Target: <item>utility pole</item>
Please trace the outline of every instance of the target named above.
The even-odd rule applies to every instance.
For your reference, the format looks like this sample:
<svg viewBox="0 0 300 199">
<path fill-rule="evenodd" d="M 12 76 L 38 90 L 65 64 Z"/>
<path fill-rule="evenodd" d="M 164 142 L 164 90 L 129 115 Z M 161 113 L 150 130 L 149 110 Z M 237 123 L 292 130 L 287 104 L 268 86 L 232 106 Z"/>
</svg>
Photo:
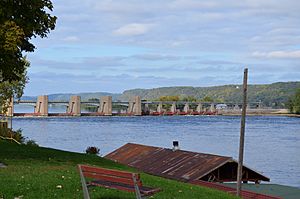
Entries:
<svg viewBox="0 0 300 199">
<path fill-rule="evenodd" d="M 243 88 L 243 98 L 242 113 L 241 122 L 240 135 L 239 154 L 238 166 L 237 175 L 237 196 L 241 196 L 241 190 L 242 172 L 243 163 L 244 147 L 245 129 L 246 112 L 247 104 L 247 86 L 248 72 L 248 68 L 246 68 L 244 69 Z"/>
</svg>

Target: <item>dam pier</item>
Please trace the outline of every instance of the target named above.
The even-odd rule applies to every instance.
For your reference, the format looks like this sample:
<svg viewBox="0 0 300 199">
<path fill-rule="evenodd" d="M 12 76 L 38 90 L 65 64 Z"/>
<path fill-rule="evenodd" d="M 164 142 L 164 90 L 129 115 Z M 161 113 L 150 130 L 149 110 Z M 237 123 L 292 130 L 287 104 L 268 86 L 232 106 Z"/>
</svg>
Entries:
<svg viewBox="0 0 300 199">
<path fill-rule="evenodd" d="M 10 117 L 15 116 L 35 116 L 39 117 L 58 116 L 133 116 L 154 115 L 152 116 L 170 115 L 168 116 L 177 115 L 213 115 L 231 113 L 241 114 L 241 104 L 233 103 L 198 102 L 174 101 L 152 101 L 142 100 L 140 96 L 135 96 L 126 101 L 113 101 L 111 96 L 103 96 L 98 99 L 94 99 L 86 101 L 82 101 L 80 96 L 71 96 L 69 101 L 50 101 L 47 95 L 41 95 L 35 100 L 28 100 L 14 101 L 12 98 L 9 102 L 9 107 L 5 115 Z M 33 112 L 21 113 L 14 112 L 15 105 L 23 105 L 33 106 Z M 57 113 L 53 113 L 49 111 L 49 106 L 61 106 L 65 107 L 65 112 Z M 248 103 L 248 110 L 250 110 L 258 112 L 261 108 L 261 103 Z"/>
</svg>

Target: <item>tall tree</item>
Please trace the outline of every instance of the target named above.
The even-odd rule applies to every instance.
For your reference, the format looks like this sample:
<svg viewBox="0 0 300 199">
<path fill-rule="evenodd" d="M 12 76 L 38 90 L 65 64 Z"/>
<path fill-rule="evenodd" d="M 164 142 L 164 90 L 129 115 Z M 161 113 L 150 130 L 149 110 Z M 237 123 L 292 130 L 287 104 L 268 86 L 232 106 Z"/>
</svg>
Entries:
<svg viewBox="0 0 300 199">
<path fill-rule="evenodd" d="M 26 69 L 24 61 L 22 57 L 22 52 L 34 52 L 35 46 L 29 41 L 33 37 L 41 36 L 41 38 L 46 37 L 49 32 L 55 28 L 56 17 L 51 15 L 46 11 L 52 11 L 53 6 L 50 0 L 0 0 L 0 53 L 1 51 L 0 60 L 0 71 L 1 77 L 0 81 L 7 81 L 20 80 L 19 74 L 22 74 L 25 69 Z"/>
<path fill-rule="evenodd" d="M 300 114 L 300 88 L 299 88 L 295 91 L 297 92 L 293 95 L 295 96 L 292 96 L 288 104 L 288 106 L 290 110 L 291 113 Z"/>
<path fill-rule="evenodd" d="M 53 7 L 51 0 L 1 0 L 0 3 L 0 83 L 0 105 L 3 105 L 2 102 L 10 98 L 7 94 L 11 92 L 7 92 L 7 88 L 14 93 L 18 98 L 23 91 L 26 81 L 26 69 L 30 65 L 22 53 L 27 52 L 34 52 L 35 47 L 29 40 L 38 36 L 42 38 L 46 37 L 49 32 L 55 28 L 56 17 L 51 15 L 47 12 L 52 11 Z"/>
</svg>

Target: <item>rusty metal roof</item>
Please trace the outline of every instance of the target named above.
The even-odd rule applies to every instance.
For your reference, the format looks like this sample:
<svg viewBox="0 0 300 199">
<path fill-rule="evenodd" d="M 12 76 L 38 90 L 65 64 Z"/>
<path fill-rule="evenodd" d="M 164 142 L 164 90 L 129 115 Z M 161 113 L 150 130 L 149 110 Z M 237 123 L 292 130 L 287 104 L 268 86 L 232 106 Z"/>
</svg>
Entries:
<svg viewBox="0 0 300 199">
<path fill-rule="evenodd" d="M 223 165 L 228 162 L 232 161 L 231 157 L 222 156 L 193 152 L 180 150 L 174 151 L 170 149 L 142 145 L 138 144 L 128 143 L 123 146 L 109 154 L 104 157 L 120 163 L 125 164 L 138 169 L 147 173 L 164 177 L 183 181 L 187 181 L 196 180 L 202 177 L 217 168 Z"/>
<path fill-rule="evenodd" d="M 236 171 L 237 163 L 235 160 L 230 157 L 209 154 L 180 150 L 173 151 L 172 149 L 142 145 L 132 143 L 128 143 L 105 156 L 105 158 L 136 168 L 144 172 L 155 175 L 180 181 L 189 182 L 200 179 L 223 167 L 230 166 L 232 168 L 230 173 Z M 255 181 L 257 180 L 270 181 L 269 178 L 243 165 L 243 170 L 250 172 L 246 180 Z M 236 179 L 235 174 L 232 174 L 234 179 Z"/>
</svg>

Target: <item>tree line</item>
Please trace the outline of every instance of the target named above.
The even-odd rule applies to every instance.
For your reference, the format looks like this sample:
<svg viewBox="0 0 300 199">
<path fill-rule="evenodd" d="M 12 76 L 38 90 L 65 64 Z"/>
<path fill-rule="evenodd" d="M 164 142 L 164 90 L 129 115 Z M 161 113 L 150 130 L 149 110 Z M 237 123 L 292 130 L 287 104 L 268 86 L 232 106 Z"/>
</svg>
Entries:
<svg viewBox="0 0 300 199">
<path fill-rule="evenodd" d="M 209 96 L 205 96 L 204 98 L 199 99 L 193 96 L 181 96 L 177 95 L 175 96 L 160 96 L 158 99 L 158 101 L 177 101 L 194 102 L 214 102 L 214 99 L 213 98 Z M 220 101 L 219 99 L 215 101 Z"/>
</svg>

